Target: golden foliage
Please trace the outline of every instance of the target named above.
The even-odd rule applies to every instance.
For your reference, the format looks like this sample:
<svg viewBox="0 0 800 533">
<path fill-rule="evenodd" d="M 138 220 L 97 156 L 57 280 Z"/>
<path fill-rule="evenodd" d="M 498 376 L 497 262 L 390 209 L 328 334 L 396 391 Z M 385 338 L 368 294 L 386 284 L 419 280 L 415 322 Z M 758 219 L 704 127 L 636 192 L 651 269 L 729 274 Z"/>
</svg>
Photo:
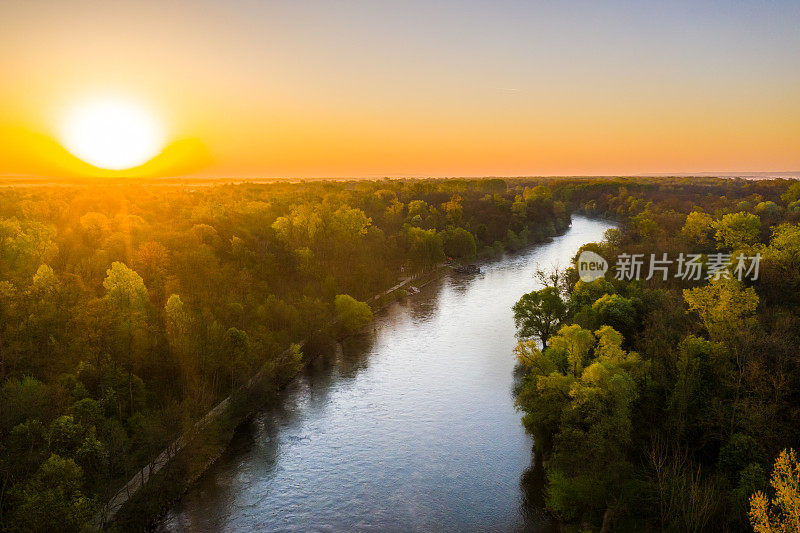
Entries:
<svg viewBox="0 0 800 533">
<path fill-rule="evenodd" d="M 800 533 L 800 468 L 795 451 L 790 448 L 782 451 L 776 460 L 770 483 L 775 493 L 771 499 L 760 490 L 751 496 L 749 518 L 755 533 Z"/>
</svg>

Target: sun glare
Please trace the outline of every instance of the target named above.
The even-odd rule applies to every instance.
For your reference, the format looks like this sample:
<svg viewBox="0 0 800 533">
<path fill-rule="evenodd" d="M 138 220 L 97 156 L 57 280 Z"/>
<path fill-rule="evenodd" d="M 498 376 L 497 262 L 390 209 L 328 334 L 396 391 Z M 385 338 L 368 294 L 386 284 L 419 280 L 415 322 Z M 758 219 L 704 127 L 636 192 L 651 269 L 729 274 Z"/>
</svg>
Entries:
<svg viewBox="0 0 800 533">
<path fill-rule="evenodd" d="M 146 109 L 130 101 L 111 99 L 91 101 L 77 107 L 69 113 L 63 123 L 61 131 L 61 142 L 68 151 L 85 162 L 100 168 L 111 170 L 120 170 L 132 168 L 145 163 L 154 157 L 163 149 L 165 141 L 163 130 L 156 118 Z"/>
</svg>

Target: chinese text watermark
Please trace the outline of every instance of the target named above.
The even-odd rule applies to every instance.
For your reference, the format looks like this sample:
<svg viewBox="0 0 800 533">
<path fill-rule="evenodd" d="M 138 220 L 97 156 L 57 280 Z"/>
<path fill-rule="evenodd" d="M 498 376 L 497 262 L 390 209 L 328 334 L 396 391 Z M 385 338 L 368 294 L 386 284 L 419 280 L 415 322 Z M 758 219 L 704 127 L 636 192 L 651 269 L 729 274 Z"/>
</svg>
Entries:
<svg viewBox="0 0 800 533">
<path fill-rule="evenodd" d="M 705 256 L 701 254 L 687 254 L 681 253 L 675 258 L 670 258 L 667 253 L 656 254 L 652 253 L 647 258 L 645 254 L 619 254 L 614 268 L 616 280 L 626 280 L 659 278 L 665 281 L 670 277 L 698 281 L 702 279 L 712 280 L 736 278 L 741 281 L 745 279 L 758 280 L 761 253 L 750 256 L 740 253 L 734 257 L 727 253 L 715 253 Z M 605 274 L 608 269 L 608 262 L 598 254 L 585 250 L 579 256 L 577 266 L 580 279 L 586 282 L 594 281 Z"/>
</svg>

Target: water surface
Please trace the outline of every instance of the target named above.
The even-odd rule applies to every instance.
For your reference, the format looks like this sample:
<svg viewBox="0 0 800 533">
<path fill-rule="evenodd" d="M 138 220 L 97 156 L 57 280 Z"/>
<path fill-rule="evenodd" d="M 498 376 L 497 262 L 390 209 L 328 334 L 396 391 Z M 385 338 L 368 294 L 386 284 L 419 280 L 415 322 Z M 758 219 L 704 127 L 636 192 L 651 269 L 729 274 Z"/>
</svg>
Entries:
<svg viewBox="0 0 800 533">
<path fill-rule="evenodd" d="M 373 332 L 346 341 L 336 352 L 319 357 L 284 392 L 278 406 L 266 409 L 238 431 L 229 449 L 165 518 L 160 529 L 183 531 L 353 531 L 465 531 L 550 530 L 550 523 L 520 479 L 530 477 L 532 441 L 523 429 L 513 405 L 515 331 L 510 307 L 522 294 L 538 287 L 532 275 L 537 267 L 566 266 L 581 244 L 600 240 L 610 223 L 574 216 L 572 227 L 554 241 L 482 266 L 483 273 L 471 276 L 452 274 L 422 289 L 421 293 L 392 305 L 377 316 Z"/>
</svg>

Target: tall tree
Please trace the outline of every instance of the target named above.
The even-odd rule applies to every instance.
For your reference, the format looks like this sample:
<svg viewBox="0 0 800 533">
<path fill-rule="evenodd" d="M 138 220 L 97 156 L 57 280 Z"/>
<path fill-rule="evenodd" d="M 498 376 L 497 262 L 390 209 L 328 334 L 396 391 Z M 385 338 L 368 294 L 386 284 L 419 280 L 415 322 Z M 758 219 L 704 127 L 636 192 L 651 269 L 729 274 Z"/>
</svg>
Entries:
<svg viewBox="0 0 800 533">
<path fill-rule="evenodd" d="M 148 339 L 146 328 L 147 324 L 147 317 L 148 293 L 141 276 L 121 262 L 114 262 L 107 272 L 107 276 L 103 283 L 106 292 L 105 297 L 109 303 L 116 322 L 116 337 L 115 350 L 119 358 L 128 372 L 129 404 L 130 415 L 134 415 L 133 374 L 135 366 L 143 355 Z"/>
<path fill-rule="evenodd" d="M 566 317 L 567 308 L 558 291 L 555 287 L 546 287 L 542 289 L 525 294 L 513 305 L 514 320 L 518 331 L 518 335 L 522 338 L 538 337 L 541 341 L 543 346 L 547 346 L 548 340 L 558 329 Z"/>
</svg>

